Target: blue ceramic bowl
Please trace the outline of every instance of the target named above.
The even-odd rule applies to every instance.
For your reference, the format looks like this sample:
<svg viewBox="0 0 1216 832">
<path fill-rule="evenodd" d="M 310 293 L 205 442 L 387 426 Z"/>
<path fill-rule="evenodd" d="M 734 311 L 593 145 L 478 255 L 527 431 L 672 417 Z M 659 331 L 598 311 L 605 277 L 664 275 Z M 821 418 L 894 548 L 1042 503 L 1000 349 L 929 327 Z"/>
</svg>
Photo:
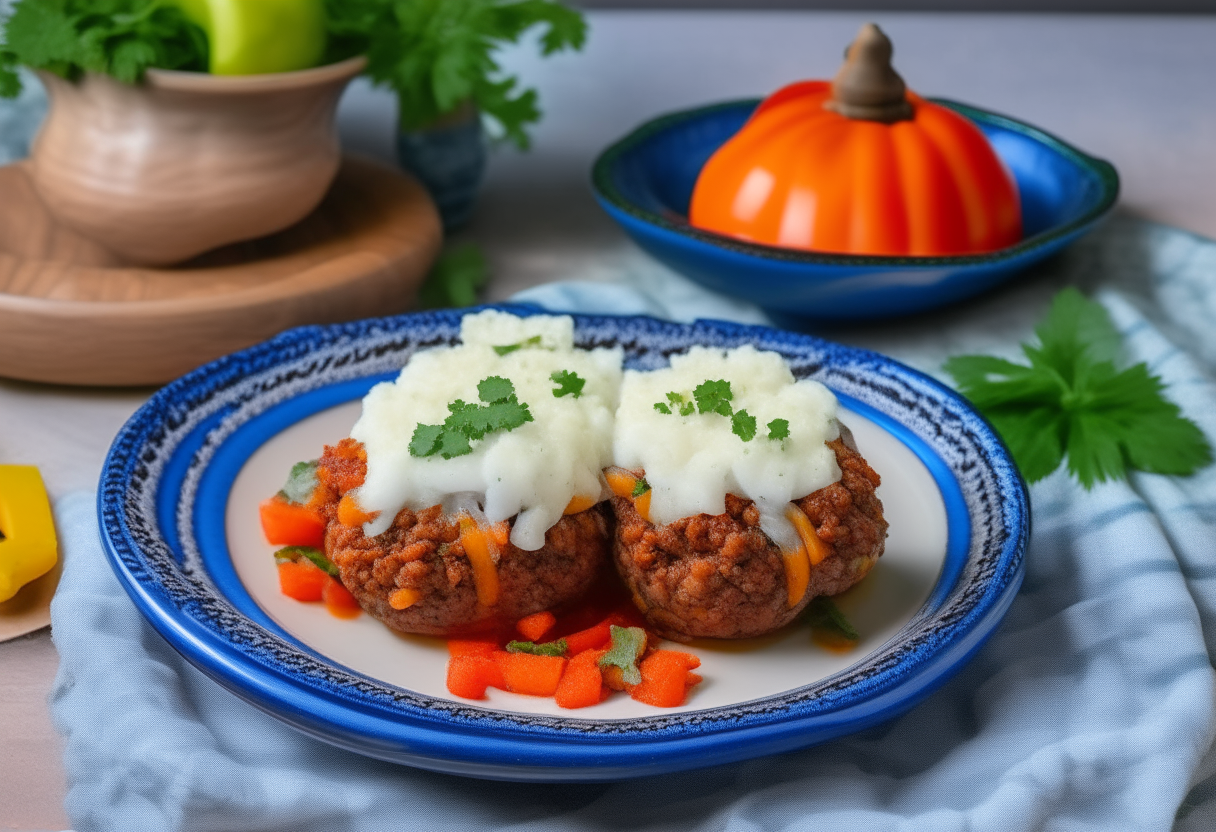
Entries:
<svg viewBox="0 0 1216 832">
<path fill-rule="evenodd" d="M 859 320 L 891 317 L 929 310 L 983 292 L 1059 250 L 1093 227 L 1116 203 L 1119 177 L 1111 164 L 1089 156 L 1041 130 L 1015 120 L 955 102 L 935 100 L 976 122 L 1017 180 L 1025 238 L 1016 245 L 986 254 L 936 257 L 870 256 L 818 253 L 754 244 L 695 228 L 688 224 L 687 211 L 696 178 L 710 155 L 742 127 L 759 102 L 746 99 L 669 114 L 647 122 L 605 150 L 593 166 L 593 188 L 602 206 L 642 248 L 676 271 L 709 288 L 754 303 L 778 315 L 825 320 Z"/>
</svg>

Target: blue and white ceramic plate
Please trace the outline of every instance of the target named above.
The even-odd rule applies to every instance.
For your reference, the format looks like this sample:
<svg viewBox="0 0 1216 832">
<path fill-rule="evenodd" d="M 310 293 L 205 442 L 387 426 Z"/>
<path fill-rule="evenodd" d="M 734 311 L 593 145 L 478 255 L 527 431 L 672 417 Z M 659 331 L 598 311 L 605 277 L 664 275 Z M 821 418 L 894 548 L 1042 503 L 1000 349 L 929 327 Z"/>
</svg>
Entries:
<svg viewBox="0 0 1216 832">
<path fill-rule="evenodd" d="M 279 594 L 272 552 L 258 531 L 257 504 L 280 487 L 290 466 L 345 436 L 358 415 L 360 399 L 373 384 L 393 377 L 416 350 L 456 342 L 461 313 L 440 312 L 289 331 L 273 340 L 208 364 L 162 389 L 121 429 L 105 462 L 99 499 L 104 543 L 119 578 L 145 617 L 183 656 L 236 695 L 308 734 L 373 757 L 434 770 L 481 777 L 538 781 L 600 781 L 669 772 L 773 754 L 825 741 L 890 718 L 913 706 L 958 670 L 999 623 L 1019 587 L 1030 518 L 1026 489 L 1000 440 L 967 403 L 935 381 L 882 356 L 779 330 L 705 321 L 684 325 L 642 317 L 575 316 L 577 342 L 586 346 L 621 345 L 631 368 L 655 368 L 694 343 L 726 347 L 748 343 L 786 355 L 795 376 L 816 378 L 835 390 L 862 452 L 884 479 L 879 491 L 890 526 L 886 553 L 868 578 L 837 601 L 863 636 L 858 646 L 844 655 L 817 647 L 806 628 L 796 625 L 764 639 L 735 643 L 694 642 L 704 678 L 681 709 L 656 709 L 619 696 L 587 709 L 563 712 L 551 700 L 496 691 L 479 703 L 455 698 L 445 690 L 446 647 L 441 640 L 395 635 L 366 615 L 351 622 L 330 617 L 320 605 L 299 604 Z"/>
</svg>

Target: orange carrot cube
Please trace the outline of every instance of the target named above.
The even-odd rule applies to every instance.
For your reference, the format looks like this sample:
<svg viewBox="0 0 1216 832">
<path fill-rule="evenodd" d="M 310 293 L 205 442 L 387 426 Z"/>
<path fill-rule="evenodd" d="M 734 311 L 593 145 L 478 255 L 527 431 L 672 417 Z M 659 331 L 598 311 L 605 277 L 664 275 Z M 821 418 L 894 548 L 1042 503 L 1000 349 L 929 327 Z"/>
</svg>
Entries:
<svg viewBox="0 0 1216 832">
<path fill-rule="evenodd" d="M 493 659 L 501 669 L 506 690 L 517 693 L 541 696 L 554 696 L 567 662 L 566 658 L 500 651 L 493 654 Z"/>
<path fill-rule="evenodd" d="M 298 601 L 307 602 L 321 601 L 326 584 L 333 579 L 329 575 L 311 562 L 305 560 L 297 562 L 286 562 L 278 564 L 278 573 L 281 593 Z"/>
<path fill-rule="evenodd" d="M 639 666 L 642 682 L 631 689 L 630 694 L 633 699 L 659 707 L 675 707 L 684 704 L 689 688 L 695 683 L 690 677 L 700 682 L 700 676 L 688 673 L 700 665 L 700 659 L 689 653 L 667 650 L 655 650 L 643 659 Z"/>
<path fill-rule="evenodd" d="M 279 546 L 297 545 L 321 549 L 324 545 L 325 522 L 318 509 L 302 504 L 291 503 L 276 495 L 263 501 L 259 507 L 259 514 L 264 534 L 269 543 Z"/>
<path fill-rule="evenodd" d="M 446 641 L 451 656 L 479 656 L 489 658 L 496 652 L 501 651 L 501 644 L 495 640 L 485 639 L 459 639 L 453 638 Z"/>
<path fill-rule="evenodd" d="M 601 671 L 598 662 L 604 651 L 598 650 L 588 650 L 575 655 L 568 663 L 555 693 L 555 700 L 559 707 L 571 709 L 585 707 L 602 702 L 604 688 Z"/>
<path fill-rule="evenodd" d="M 516 624 L 517 631 L 524 636 L 527 641 L 538 642 L 552 629 L 556 623 L 556 617 L 552 612 L 543 611 L 522 618 Z"/>
<path fill-rule="evenodd" d="M 329 580 L 322 588 L 322 599 L 325 603 L 327 610 L 336 617 L 346 619 L 352 619 L 361 615 L 362 609 L 357 600 L 341 582 L 334 578 L 328 576 Z"/>
<path fill-rule="evenodd" d="M 449 658 L 446 682 L 448 691 L 456 696 L 469 699 L 484 699 L 487 687 L 504 687 L 502 670 L 491 657 L 472 655 L 460 655 Z"/>
</svg>

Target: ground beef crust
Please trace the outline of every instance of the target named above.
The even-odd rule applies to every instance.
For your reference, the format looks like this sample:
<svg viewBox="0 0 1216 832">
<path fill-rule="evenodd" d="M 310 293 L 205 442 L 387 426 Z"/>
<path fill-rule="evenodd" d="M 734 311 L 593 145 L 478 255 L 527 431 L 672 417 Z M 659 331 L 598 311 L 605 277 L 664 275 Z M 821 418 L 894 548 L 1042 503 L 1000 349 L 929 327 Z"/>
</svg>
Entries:
<svg viewBox="0 0 1216 832">
<path fill-rule="evenodd" d="M 563 518 L 547 532 L 543 548 L 529 552 L 509 544 L 493 554 L 499 581 L 499 599 L 492 608 L 478 604 L 472 568 L 460 542 L 457 518 L 443 515 L 439 505 L 416 512 L 404 509 L 398 513 L 389 529 L 374 538 L 365 536 L 361 526 L 345 526 L 338 520 L 338 505 L 344 493 L 362 483 L 366 475 L 365 455 L 359 443 L 349 439 L 326 449 L 318 465 L 318 479 L 326 491 L 323 509 L 327 519 L 325 551 L 340 571 L 340 578 L 366 611 L 393 629 L 409 633 L 452 636 L 486 630 L 571 601 L 585 593 L 609 561 L 610 536 L 605 503 Z M 397 589 L 413 589 L 421 594 L 420 600 L 403 610 L 392 609 L 388 598 Z"/>
<path fill-rule="evenodd" d="M 811 521 L 829 554 L 812 569 L 807 592 L 795 606 L 790 607 L 781 550 L 759 529 L 759 512 L 753 502 L 727 494 L 725 514 L 688 517 L 664 526 L 654 526 L 638 514 L 631 499 L 618 497 L 611 500 L 616 518 L 614 557 L 617 569 L 649 623 L 663 636 L 681 641 L 697 637 L 724 638 L 754 637 L 777 629 L 792 621 L 815 596 L 840 594 L 865 576 L 883 551 L 887 527 L 875 489 L 881 480 L 853 446 L 851 435 L 843 429 L 841 438 L 828 443 L 835 453 L 842 475 L 840 480 L 796 502 Z"/>
</svg>

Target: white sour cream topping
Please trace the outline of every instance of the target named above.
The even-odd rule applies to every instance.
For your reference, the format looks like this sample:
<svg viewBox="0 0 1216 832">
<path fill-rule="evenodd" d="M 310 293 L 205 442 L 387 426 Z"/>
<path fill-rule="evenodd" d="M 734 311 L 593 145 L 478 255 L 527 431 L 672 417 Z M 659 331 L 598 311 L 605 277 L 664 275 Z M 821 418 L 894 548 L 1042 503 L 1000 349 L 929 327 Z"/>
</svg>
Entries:
<svg viewBox="0 0 1216 832">
<path fill-rule="evenodd" d="M 462 319 L 461 345 L 417 352 L 394 382 L 379 383 L 364 399 L 362 413 L 350 434 L 367 449 L 367 476 L 357 495 L 362 509 L 380 514 L 363 528 L 370 537 L 384 532 L 402 507 L 418 510 L 439 504 L 459 506 L 479 502 L 491 524 L 517 515 L 510 541 L 523 550 L 543 547 L 545 532 L 559 520 L 573 496 L 601 497 L 601 470 L 612 463 L 612 434 L 624 359 L 620 349 L 575 350 L 572 318 L 540 315 L 522 318 L 492 309 Z M 409 445 L 417 424 L 441 425 L 449 415 L 448 404 L 457 400 L 480 405 L 477 384 L 492 375 L 511 380 L 519 402 L 527 404 L 534 420 L 512 430 L 494 432 L 472 443 L 472 453 L 451 458 L 410 456 Z M 570 370 L 587 381 L 579 396 L 554 397 L 552 373 Z M 539 335 L 540 341 L 500 356 L 493 347 L 523 343 Z"/>
<path fill-rule="evenodd" d="M 626 468 L 643 469 L 651 490 L 650 519 L 659 526 L 702 513 L 713 515 L 725 513 L 725 493 L 755 500 L 761 512 L 761 528 L 780 546 L 797 547 L 797 534 L 783 514 L 786 504 L 839 480 L 841 474 L 833 451 L 824 444 L 839 435 L 836 398 L 824 385 L 811 380 L 796 381 L 779 353 L 758 351 L 749 345 L 727 351 L 694 346 L 685 354 L 672 356 L 669 368 L 647 372 L 625 371 L 614 435 L 615 464 Z M 693 392 L 703 381 L 729 380 L 734 411 L 745 410 L 757 420 L 756 436 L 746 442 L 733 433 L 731 418 L 715 413 L 680 416 L 674 408 L 671 416 L 655 410 L 655 403 L 668 403 L 667 392 L 675 392 L 694 403 Z M 767 424 L 776 418 L 789 421 L 789 437 L 782 441 L 769 440 Z"/>
</svg>

